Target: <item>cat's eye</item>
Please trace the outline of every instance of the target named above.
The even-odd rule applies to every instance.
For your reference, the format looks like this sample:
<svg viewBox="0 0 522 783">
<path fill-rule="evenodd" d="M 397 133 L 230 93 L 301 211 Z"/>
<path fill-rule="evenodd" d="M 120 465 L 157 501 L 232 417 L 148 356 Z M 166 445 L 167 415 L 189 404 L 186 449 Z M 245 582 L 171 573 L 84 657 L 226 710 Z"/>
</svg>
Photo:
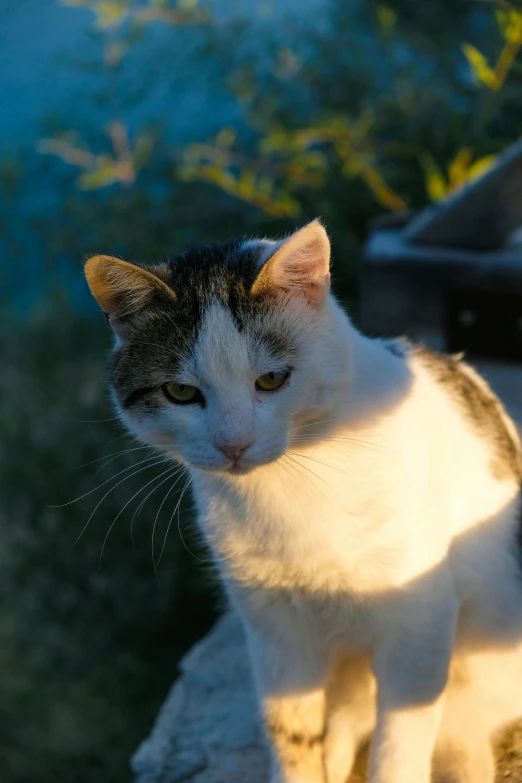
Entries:
<svg viewBox="0 0 522 783">
<path fill-rule="evenodd" d="M 282 387 L 289 375 L 289 371 L 274 371 L 266 373 L 257 378 L 255 383 L 256 389 L 269 392 L 271 391 L 275 391 Z"/>
<path fill-rule="evenodd" d="M 199 403 L 203 402 L 203 396 L 198 388 L 188 384 L 172 383 L 168 383 L 163 386 L 163 390 L 165 395 L 169 401 L 179 404 L 184 404 Z"/>
</svg>

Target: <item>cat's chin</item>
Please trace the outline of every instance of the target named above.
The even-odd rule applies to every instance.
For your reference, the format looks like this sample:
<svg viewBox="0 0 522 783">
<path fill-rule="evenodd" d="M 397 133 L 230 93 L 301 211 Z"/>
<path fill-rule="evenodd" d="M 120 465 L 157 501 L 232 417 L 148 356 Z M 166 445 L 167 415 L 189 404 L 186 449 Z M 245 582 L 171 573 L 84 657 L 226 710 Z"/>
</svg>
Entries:
<svg viewBox="0 0 522 783">
<path fill-rule="evenodd" d="M 198 466 L 193 466 L 200 470 L 216 475 L 227 476 L 232 476 L 236 477 L 245 476 L 251 473 L 261 466 L 257 464 L 238 464 L 224 467 Z"/>
</svg>

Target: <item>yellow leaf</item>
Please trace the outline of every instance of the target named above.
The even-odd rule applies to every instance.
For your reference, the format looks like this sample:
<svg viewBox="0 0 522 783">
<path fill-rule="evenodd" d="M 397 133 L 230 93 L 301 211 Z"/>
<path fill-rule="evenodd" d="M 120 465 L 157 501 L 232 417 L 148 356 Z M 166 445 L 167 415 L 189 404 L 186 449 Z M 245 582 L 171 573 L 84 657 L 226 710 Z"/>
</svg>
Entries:
<svg viewBox="0 0 522 783">
<path fill-rule="evenodd" d="M 489 65 L 484 55 L 471 44 L 465 43 L 462 48 L 470 66 L 473 76 L 477 83 L 481 84 L 493 90 L 498 90 L 501 86 L 498 78 L 495 72 Z"/>
<path fill-rule="evenodd" d="M 94 10 L 97 16 L 95 26 L 100 29 L 106 29 L 120 25 L 123 22 L 127 15 L 127 10 L 117 3 L 105 2 L 98 2 Z"/>
<path fill-rule="evenodd" d="M 102 188 L 113 184 L 118 181 L 118 175 L 115 167 L 107 165 L 91 172 L 86 172 L 80 175 L 77 180 L 78 187 L 83 190 L 93 190 Z"/>
<path fill-rule="evenodd" d="M 302 166 L 307 169 L 326 169 L 328 162 L 326 155 L 319 151 L 313 151 L 296 155 L 293 160 L 294 164 Z"/>
<path fill-rule="evenodd" d="M 449 189 L 443 174 L 442 172 L 430 155 L 424 155 L 421 162 L 425 172 L 425 183 L 428 196 L 432 201 L 437 201 L 443 199 L 447 194 Z"/>
<path fill-rule="evenodd" d="M 240 195 L 247 198 L 251 197 L 255 194 L 256 190 L 256 186 L 255 175 L 252 171 L 244 170 L 241 175 L 240 179 L 238 183 L 238 191 Z"/>
<path fill-rule="evenodd" d="M 231 128 L 223 128 L 218 134 L 216 138 L 216 144 L 221 147 L 225 147 L 228 148 L 232 146 L 235 140 L 237 135 L 235 130 Z"/>
<path fill-rule="evenodd" d="M 392 9 L 388 7 L 380 4 L 377 8 L 377 18 L 379 26 L 384 33 L 389 34 L 394 30 L 396 22 L 397 15 Z"/>
<path fill-rule="evenodd" d="M 497 159 L 497 155 L 487 155 L 476 160 L 468 169 L 466 179 L 468 181 L 473 181 L 479 178 L 483 175 L 495 165 Z"/>
<path fill-rule="evenodd" d="M 116 42 L 109 46 L 105 53 L 105 59 L 108 65 L 115 66 L 119 64 L 128 50 L 128 45 L 123 42 Z"/>
<path fill-rule="evenodd" d="M 522 43 L 522 13 L 514 8 L 511 8 L 505 12 L 505 19 L 504 23 L 501 27 L 506 43 L 513 44 Z"/>
<path fill-rule="evenodd" d="M 450 190 L 452 190 L 462 185 L 466 178 L 466 173 L 471 161 L 472 157 L 471 151 L 467 148 L 461 148 L 450 165 L 448 170 Z"/>
<path fill-rule="evenodd" d="M 266 175 L 261 175 L 258 180 L 258 190 L 260 194 L 268 198 L 272 192 L 274 185 L 272 178 Z"/>
<path fill-rule="evenodd" d="M 506 10 L 497 9 L 495 12 L 495 17 L 497 21 L 500 31 L 504 34 L 507 27 L 509 23 L 509 16 Z"/>
<path fill-rule="evenodd" d="M 282 150 L 288 145 L 288 139 L 284 131 L 276 130 L 271 132 L 259 142 L 258 147 L 259 151 L 265 154 Z"/>
</svg>

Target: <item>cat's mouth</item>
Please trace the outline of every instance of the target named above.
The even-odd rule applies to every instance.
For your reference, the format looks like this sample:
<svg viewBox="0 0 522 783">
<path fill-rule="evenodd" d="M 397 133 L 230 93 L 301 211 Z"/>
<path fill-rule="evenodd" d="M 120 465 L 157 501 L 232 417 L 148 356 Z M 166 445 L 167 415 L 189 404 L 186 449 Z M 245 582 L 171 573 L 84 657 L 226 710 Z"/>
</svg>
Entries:
<svg viewBox="0 0 522 783">
<path fill-rule="evenodd" d="M 228 464 L 220 465 L 204 463 L 198 463 L 197 461 L 189 460 L 184 460 L 189 467 L 216 475 L 223 475 L 240 476 L 249 474 L 260 465 L 257 463 L 249 463 L 241 461 L 231 462 Z"/>
<path fill-rule="evenodd" d="M 227 470 L 227 472 L 233 475 L 245 475 L 255 469 L 258 465 L 246 464 L 239 462 L 234 462 Z"/>
</svg>

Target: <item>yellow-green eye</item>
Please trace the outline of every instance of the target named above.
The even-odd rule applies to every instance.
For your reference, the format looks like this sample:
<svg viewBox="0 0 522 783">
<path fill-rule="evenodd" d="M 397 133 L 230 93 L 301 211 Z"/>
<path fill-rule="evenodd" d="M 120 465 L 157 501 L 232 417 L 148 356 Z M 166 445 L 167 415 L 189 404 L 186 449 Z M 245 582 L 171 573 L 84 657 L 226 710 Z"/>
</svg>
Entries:
<svg viewBox="0 0 522 783">
<path fill-rule="evenodd" d="M 275 391 L 283 385 L 289 375 L 288 371 L 273 372 L 269 372 L 257 378 L 255 383 L 256 389 L 264 391 Z"/>
<path fill-rule="evenodd" d="M 203 397 L 199 389 L 191 385 L 175 383 L 166 383 L 163 388 L 165 394 L 169 401 L 179 404 L 188 404 L 203 401 Z"/>
</svg>

